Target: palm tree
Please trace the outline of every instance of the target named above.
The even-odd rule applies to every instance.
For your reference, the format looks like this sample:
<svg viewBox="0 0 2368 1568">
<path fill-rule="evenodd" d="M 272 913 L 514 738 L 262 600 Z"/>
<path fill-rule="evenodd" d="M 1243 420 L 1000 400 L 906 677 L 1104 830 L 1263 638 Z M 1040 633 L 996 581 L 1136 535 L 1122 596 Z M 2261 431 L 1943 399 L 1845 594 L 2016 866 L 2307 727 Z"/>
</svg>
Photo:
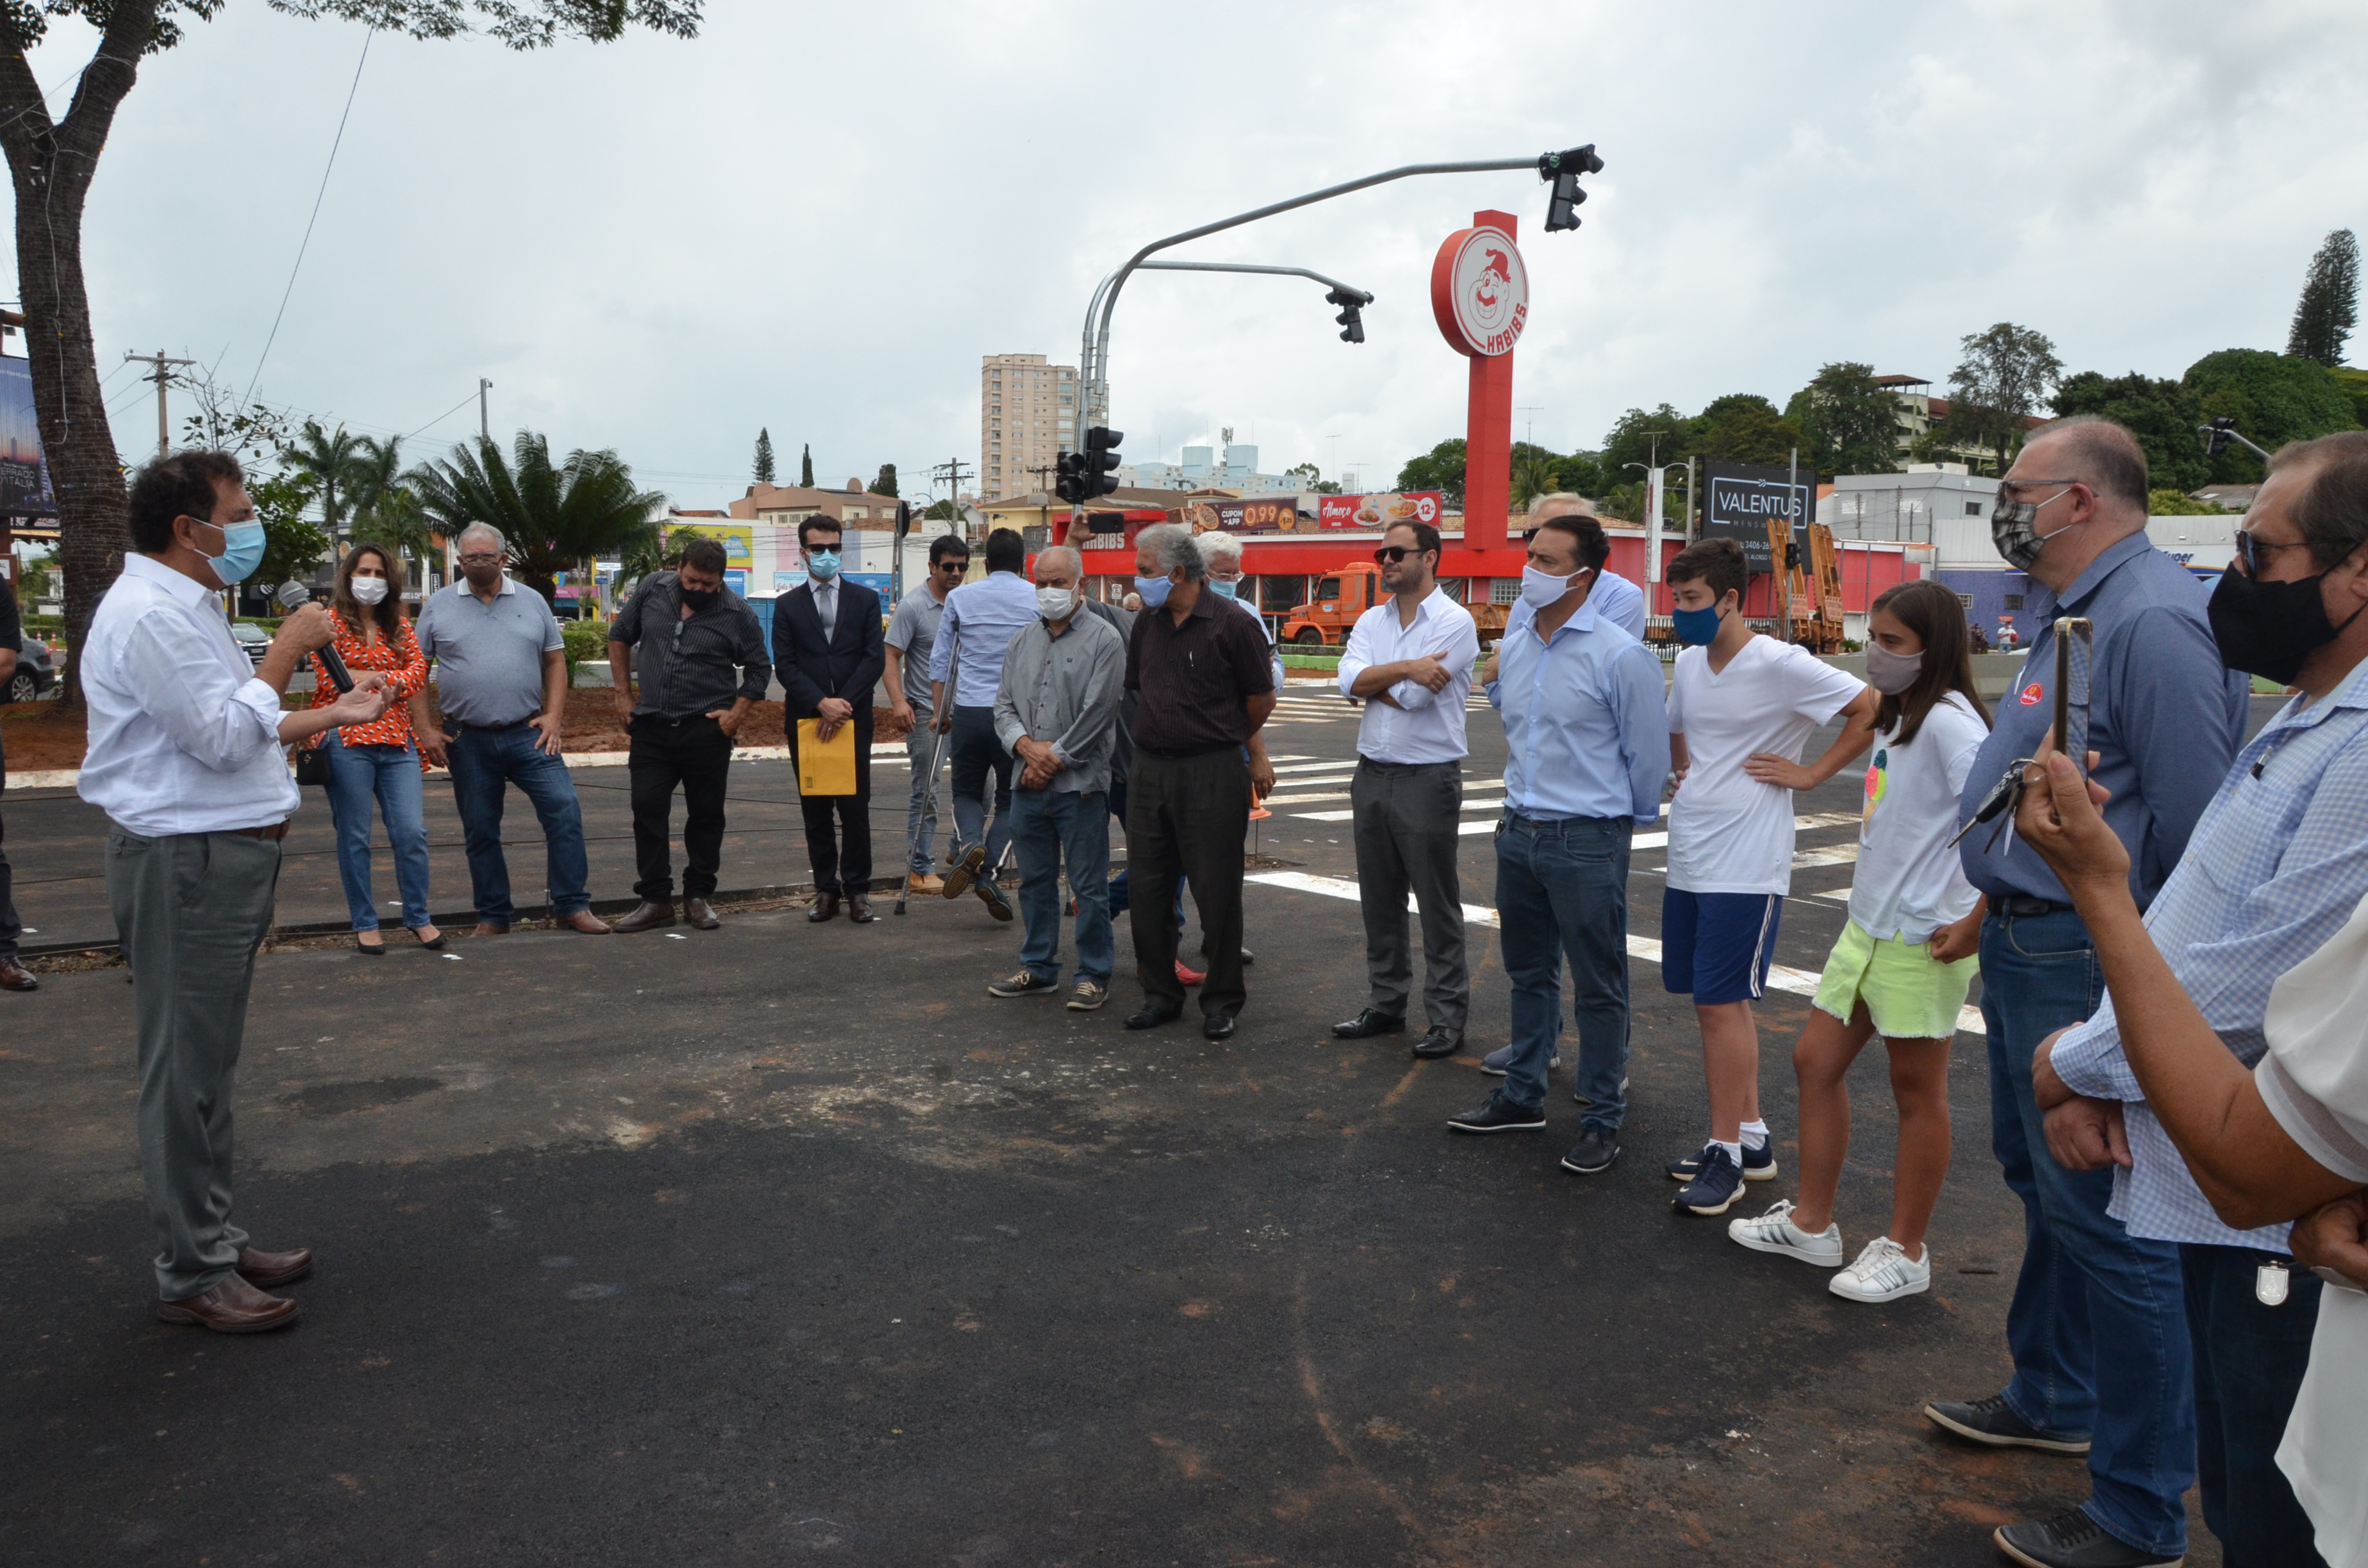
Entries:
<svg viewBox="0 0 2368 1568">
<path fill-rule="evenodd" d="M 425 564 L 430 550 L 432 529 L 424 504 L 403 472 L 400 453 L 401 437 L 361 438 L 347 480 L 353 534 L 383 542 Z"/>
<path fill-rule="evenodd" d="M 1526 511 L 1530 504 L 1536 496 L 1553 493 L 1559 489 L 1560 473 L 1552 460 L 1525 453 L 1509 466 L 1509 503 L 1514 511 Z"/>
<path fill-rule="evenodd" d="M 341 491 L 350 494 L 365 443 L 338 426 L 334 434 L 324 433 L 318 421 L 307 418 L 295 439 L 281 449 L 282 460 L 310 477 L 319 487 L 323 509 L 323 527 L 335 549 L 341 541 Z"/>
<path fill-rule="evenodd" d="M 562 466 L 553 467 L 545 436 L 521 430 L 509 460 L 489 437 L 455 447 L 448 460 L 413 471 L 410 478 L 427 514 L 450 539 L 472 522 L 486 522 L 507 538 L 517 575 L 550 601 L 555 599 L 555 574 L 596 557 L 620 554 L 653 542 L 656 530 L 651 516 L 666 504 L 663 494 L 637 491 L 630 469 L 610 450 L 572 452 Z"/>
</svg>

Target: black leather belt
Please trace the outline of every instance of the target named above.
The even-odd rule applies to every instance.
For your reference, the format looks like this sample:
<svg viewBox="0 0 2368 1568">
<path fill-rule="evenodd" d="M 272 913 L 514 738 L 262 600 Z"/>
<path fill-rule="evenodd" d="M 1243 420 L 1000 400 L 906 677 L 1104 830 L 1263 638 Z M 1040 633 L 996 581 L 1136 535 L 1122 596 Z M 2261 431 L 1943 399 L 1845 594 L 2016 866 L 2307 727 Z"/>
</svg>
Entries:
<svg viewBox="0 0 2368 1568">
<path fill-rule="evenodd" d="M 268 841 L 277 841 L 284 839 L 289 830 L 289 823 L 284 820 L 279 823 L 261 826 L 225 830 L 235 835 Z"/>
<path fill-rule="evenodd" d="M 2011 895 L 1992 902 L 1991 914 L 2020 918 L 2033 918 L 2059 913 L 2072 912 L 2074 905 L 2029 895 Z"/>
<path fill-rule="evenodd" d="M 532 722 L 529 718 L 500 724 L 481 724 L 459 721 L 461 730 L 490 733 L 505 733 Z"/>
</svg>

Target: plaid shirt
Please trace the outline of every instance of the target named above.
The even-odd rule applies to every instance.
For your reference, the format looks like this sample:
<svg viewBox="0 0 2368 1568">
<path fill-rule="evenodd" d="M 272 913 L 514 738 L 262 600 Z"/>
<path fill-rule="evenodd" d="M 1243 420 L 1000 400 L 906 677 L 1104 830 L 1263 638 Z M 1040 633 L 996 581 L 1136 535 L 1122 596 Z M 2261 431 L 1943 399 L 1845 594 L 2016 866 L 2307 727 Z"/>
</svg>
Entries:
<svg viewBox="0 0 2368 1568">
<path fill-rule="evenodd" d="M 2340 929 L 2368 892 L 2368 665 L 2362 665 L 2328 699 L 2305 706 L 2295 698 L 2241 750 L 2146 915 L 2147 929 L 2179 981 L 2230 1051 L 2249 1068 L 2265 1053 L 2263 1022 L 2272 984 Z M 2144 1097 L 2124 1056 L 2110 996 L 2095 1017 L 2064 1035 L 2050 1059 L 2058 1075 L 2075 1093 L 2123 1101 L 2133 1168 L 2117 1170 L 2111 1212 L 2139 1238 L 2285 1251 L 2288 1225 L 2238 1232 L 2219 1221 Z"/>
</svg>

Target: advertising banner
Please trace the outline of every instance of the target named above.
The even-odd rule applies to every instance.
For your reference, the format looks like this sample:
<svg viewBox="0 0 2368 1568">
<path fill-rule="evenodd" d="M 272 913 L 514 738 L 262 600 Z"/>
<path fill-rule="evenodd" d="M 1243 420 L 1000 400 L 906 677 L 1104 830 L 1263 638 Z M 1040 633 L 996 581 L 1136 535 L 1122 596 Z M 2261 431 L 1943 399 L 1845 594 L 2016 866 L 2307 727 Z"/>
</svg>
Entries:
<svg viewBox="0 0 2368 1568">
<path fill-rule="evenodd" d="M 1395 522 L 1417 521 L 1439 527 L 1447 510 L 1441 491 L 1351 495 L 1326 495 L 1321 498 L 1319 520 L 1322 529 L 1380 531 Z"/>
<path fill-rule="evenodd" d="M 0 516 L 55 517 L 56 507 L 40 444 L 28 362 L 18 358 L 0 358 Z"/>
<path fill-rule="evenodd" d="M 1187 501 L 1181 507 L 1182 518 L 1195 532 L 1216 531 L 1243 534 L 1269 534 L 1312 530 L 1316 521 L 1315 516 L 1300 510 L 1296 494 L 1238 498 Z"/>
<path fill-rule="evenodd" d="M 753 528 L 748 524 L 721 525 L 677 523 L 666 530 L 668 541 L 677 541 L 694 536 L 712 538 L 723 546 L 728 565 L 745 572 L 750 568 L 753 557 Z"/>
<path fill-rule="evenodd" d="M 1815 516 L 1816 475 L 1814 469 L 1803 469 L 1797 483 L 1791 481 L 1787 468 L 1712 461 L 1704 463 L 1705 496 L 1702 538 L 1731 538 L 1742 545 L 1750 573 L 1766 574 L 1772 570 L 1767 531 L 1768 521 L 1790 518 L 1794 534 L 1804 534 L 1806 522 Z"/>
</svg>

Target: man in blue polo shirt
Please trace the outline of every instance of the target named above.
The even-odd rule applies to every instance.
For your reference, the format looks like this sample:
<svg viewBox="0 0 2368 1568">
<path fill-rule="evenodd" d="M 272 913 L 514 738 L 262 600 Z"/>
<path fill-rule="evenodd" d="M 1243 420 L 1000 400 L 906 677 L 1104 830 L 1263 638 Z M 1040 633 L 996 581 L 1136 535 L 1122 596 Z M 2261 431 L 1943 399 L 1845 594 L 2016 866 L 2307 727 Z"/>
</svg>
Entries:
<svg viewBox="0 0 2368 1568">
<path fill-rule="evenodd" d="M 2107 1210 L 2113 1187 L 2108 1171 L 2068 1171 L 2050 1156 L 2032 1085 L 2032 1054 L 2044 1039 L 2096 1013 L 2103 990 L 2089 937 L 2056 877 L 2027 845 L 1981 825 L 1960 846 L 1967 877 L 1988 899 L 1980 949 L 1996 1155 L 2026 1211 L 2026 1252 L 2007 1322 L 2015 1375 L 2001 1393 L 1971 1402 L 1927 1403 L 1928 1418 L 1976 1443 L 2088 1455 L 2092 1494 L 2081 1510 L 2001 1529 L 1999 1543 L 2023 1563 L 2123 1568 L 2174 1561 L 2185 1551 L 2184 1492 L 2195 1477 L 2196 1426 L 2178 1247 L 2136 1237 Z M 1969 778 L 1960 814 L 1968 817 L 2016 759 L 2033 756 L 2053 720 L 2056 616 L 2086 617 L 2095 626 L 2088 728 L 2097 782 L 2112 793 L 2104 816 L 2131 854 L 2133 896 L 2145 909 L 2178 863 L 2241 740 L 2248 683 L 2225 667 L 2213 641 L 2201 585 L 2146 537 L 2148 483 L 2144 449 L 2122 426 L 2078 416 L 2045 426 L 2030 437 L 2000 487 L 1991 526 L 2000 554 L 2038 585 L 2029 610 L 2040 630 Z"/>
</svg>

